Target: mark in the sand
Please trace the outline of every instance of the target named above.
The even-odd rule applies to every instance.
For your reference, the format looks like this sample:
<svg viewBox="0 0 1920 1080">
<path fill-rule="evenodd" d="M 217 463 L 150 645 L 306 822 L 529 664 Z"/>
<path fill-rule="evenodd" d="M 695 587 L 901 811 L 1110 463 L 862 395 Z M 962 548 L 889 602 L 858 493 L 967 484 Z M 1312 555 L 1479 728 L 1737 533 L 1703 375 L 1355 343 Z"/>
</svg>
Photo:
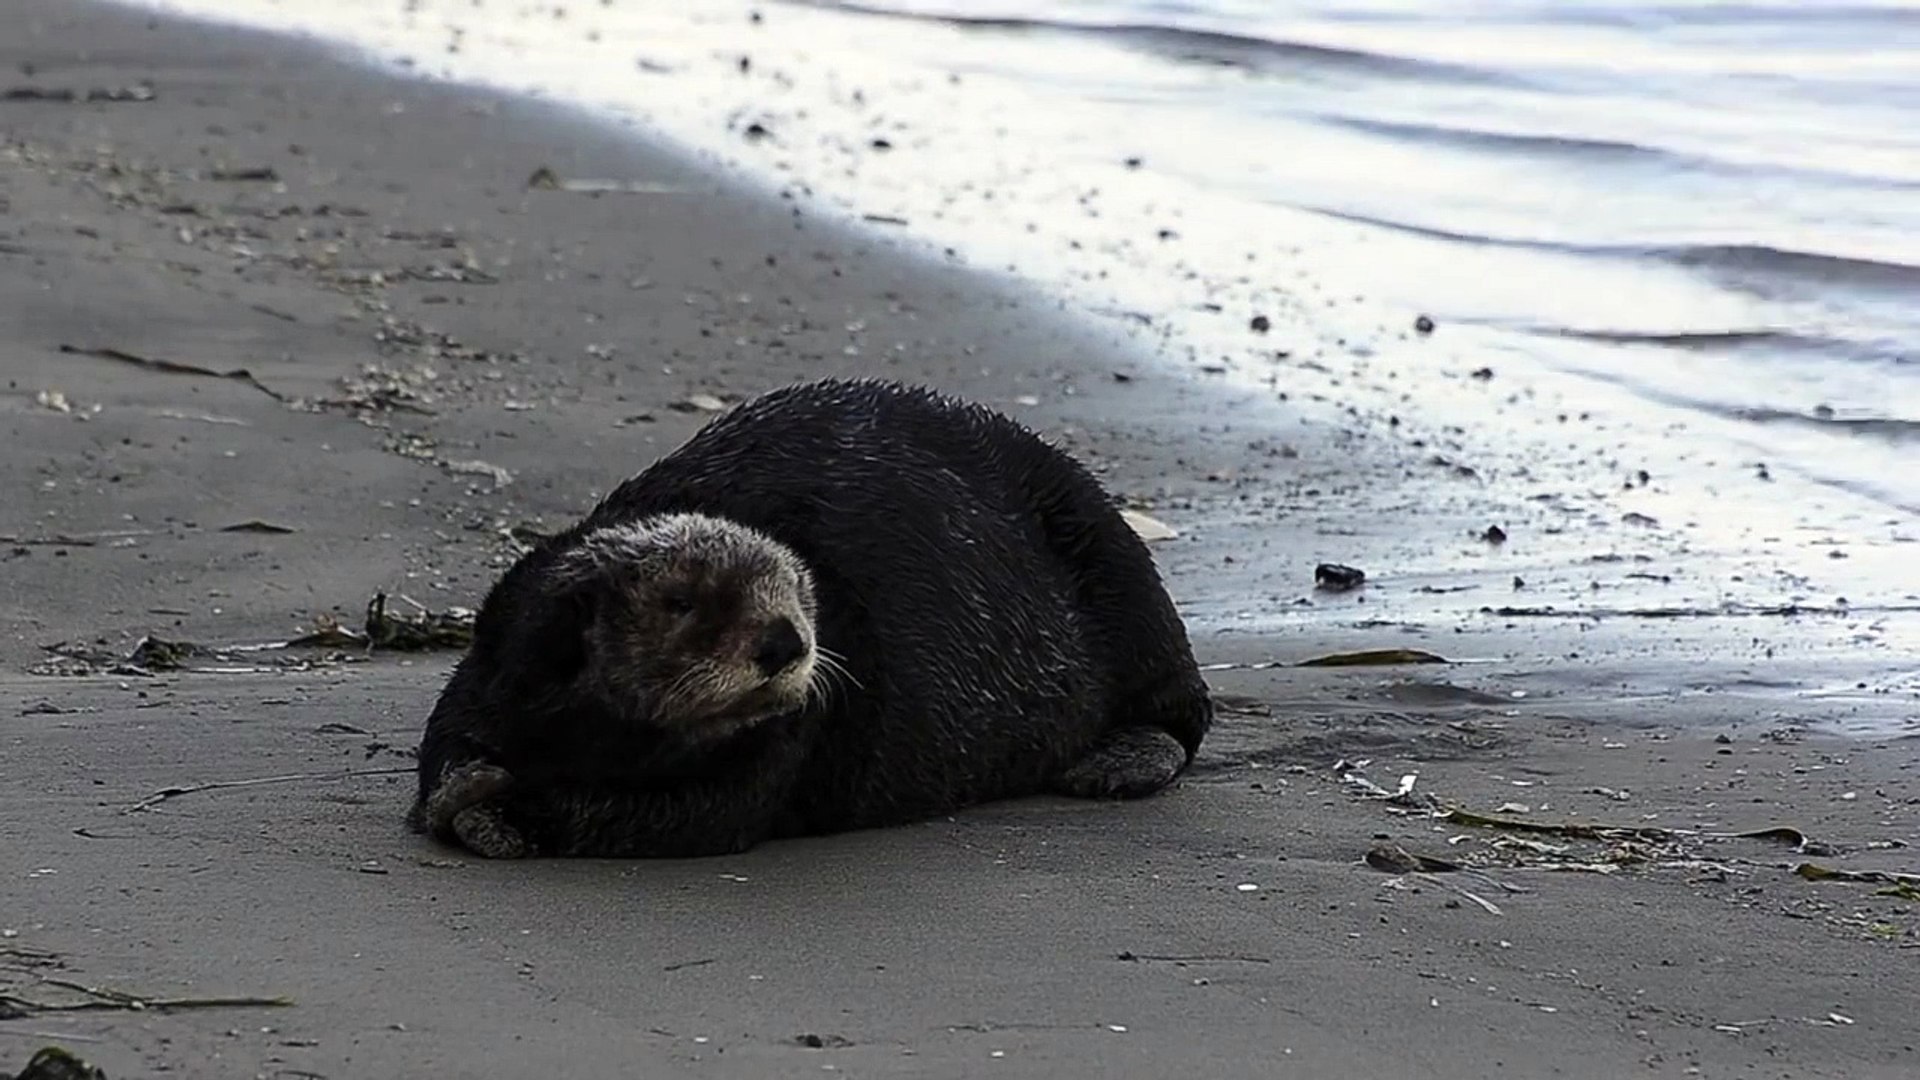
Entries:
<svg viewBox="0 0 1920 1080">
<path fill-rule="evenodd" d="M 1808 615 L 1856 616 L 1861 614 L 1920 611 L 1920 604 L 1891 604 L 1855 606 L 1842 603 L 1829 606 L 1797 603 L 1758 605 L 1727 603 L 1717 608 L 1695 607 L 1663 607 L 1600 609 L 1595 608 L 1563 609 L 1550 606 L 1532 607 L 1481 607 L 1480 614 L 1506 618 L 1559 618 L 1595 620 L 1612 617 L 1659 619 L 1695 618 L 1784 617 Z"/>
<path fill-rule="evenodd" d="M 416 771 L 416 766 L 339 770 L 324 772 L 302 773 L 173 786 L 161 789 L 122 810 L 123 815 L 150 810 L 168 800 L 200 792 L 315 780 L 331 780 L 393 775 L 410 774 Z"/>
<path fill-rule="evenodd" d="M 83 89 L 29 86 L 14 86 L 0 92 L 0 100 L 15 102 L 74 103 L 117 103 L 150 102 L 157 98 L 153 87 L 145 84 L 123 87 L 98 87 Z"/>
<path fill-rule="evenodd" d="M 1272 958 L 1245 954 L 1154 954 L 1136 953 L 1130 950 L 1117 953 L 1116 959 L 1126 962 L 1162 962 L 1183 965 L 1202 963 L 1237 963 L 1270 964 Z"/>
<path fill-rule="evenodd" d="M 228 168 L 215 168 L 205 173 L 207 180 L 220 182 L 275 182 L 280 179 L 277 171 L 271 166 L 245 166 Z"/>
</svg>

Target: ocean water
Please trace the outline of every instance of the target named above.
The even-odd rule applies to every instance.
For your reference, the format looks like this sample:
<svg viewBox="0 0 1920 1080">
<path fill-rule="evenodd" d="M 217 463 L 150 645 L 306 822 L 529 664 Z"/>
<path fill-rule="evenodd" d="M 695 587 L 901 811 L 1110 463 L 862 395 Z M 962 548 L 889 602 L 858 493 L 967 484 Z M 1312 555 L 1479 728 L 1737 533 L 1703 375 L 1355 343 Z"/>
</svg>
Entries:
<svg viewBox="0 0 1920 1080">
<path fill-rule="evenodd" d="M 1740 488 L 1734 515 L 1754 528 L 1804 527 L 1809 505 L 1878 539 L 1911 539 L 1920 518 L 1920 2 L 1909 0 L 865 0 L 858 3 L 700 0 L 129 0 L 148 7 L 322 36 L 423 75 L 471 80 L 572 101 L 734 168 L 811 206 L 1032 281 L 1075 307 L 1137 326 L 1174 365 L 1291 392 L 1291 407 L 1377 419 L 1528 455 L 1535 473 L 1609 454 L 1691 482 L 1666 489 L 1671 504 Z M 1522 379 L 1528 391 L 1493 414 L 1479 368 Z M 1569 434 L 1567 412 L 1604 419 Z M 1433 335 L 1413 331 L 1418 314 L 1438 323 Z"/>
<path fill-rule="evenodd" d="M 1140 156 L 1224 220 L 1258 221 L 1278 207 L 1355 229 L 1299 229 L 1329 247 L 1361 243 L 1378 253 L 1340 267 L 1339 279 L 1375 300 L 1499 332 L 1499 347 L 1665 406 L 1733 422 L 1715 426 L 1719 436 L 1814 479 L 1920 514 L 1920 4 L 1909 0 L 1370 0 L 1057 0 L 1039 5 L 1000 0 L 851 0 L 829 6 L 966 28 L 975 43 L 998 42 L 957 65 L 1039 87 L 1092 134 L 1080 146 Z"/>
</svg>

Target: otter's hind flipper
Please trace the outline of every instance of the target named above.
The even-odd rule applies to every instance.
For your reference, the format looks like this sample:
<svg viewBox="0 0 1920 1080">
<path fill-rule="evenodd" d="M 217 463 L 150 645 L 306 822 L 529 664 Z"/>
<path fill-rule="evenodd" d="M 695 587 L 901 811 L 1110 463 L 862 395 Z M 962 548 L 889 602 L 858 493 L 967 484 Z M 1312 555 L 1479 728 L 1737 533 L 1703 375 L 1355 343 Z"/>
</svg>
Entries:
<svg viewBox="0 0 1920 1080">
<path fill-rule="evenodd" d="M 1161 728 L 1136 726 L 1108 730 L 1078 761 L 1068 767 L 1055 781 L 1060 793 L 1083 798 L 1138 798 L 1153 794 L 1171 783 L 1184 769 L 1188 761 L 1187 749 L 1170 733 Z"/>
</svg>

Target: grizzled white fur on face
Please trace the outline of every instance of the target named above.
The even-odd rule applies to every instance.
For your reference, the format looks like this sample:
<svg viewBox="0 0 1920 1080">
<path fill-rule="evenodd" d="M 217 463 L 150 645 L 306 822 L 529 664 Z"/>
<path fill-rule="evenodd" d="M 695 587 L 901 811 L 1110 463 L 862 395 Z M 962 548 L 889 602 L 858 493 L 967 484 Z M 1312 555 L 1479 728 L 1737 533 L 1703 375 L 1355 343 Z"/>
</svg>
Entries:
<svg viewBox="0 0 1920 1080">
<path fill-rule="evenodd" d="M 810 571 L 789 547 L 738 523 L 700 514 L 669 514 L 592 530 L 563 556 L 555 571 L 566 585 L 589 584 L 597 606 L 585 633 L 588 661 L 581 679 L 625 715 L 638 706 L 650 722 L 697 741 L 724 737 L 758 721 L 801 707 L 814 687 L 816 669 L 814 589 Z"/>
</svg>

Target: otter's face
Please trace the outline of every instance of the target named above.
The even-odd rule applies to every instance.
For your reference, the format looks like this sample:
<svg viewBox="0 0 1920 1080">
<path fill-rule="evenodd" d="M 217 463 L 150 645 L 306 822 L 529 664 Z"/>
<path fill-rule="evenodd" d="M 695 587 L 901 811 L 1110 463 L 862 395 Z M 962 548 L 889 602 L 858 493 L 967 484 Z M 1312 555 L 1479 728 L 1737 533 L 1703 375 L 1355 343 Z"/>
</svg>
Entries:
<svg viewBox="0 0 1920 1080">
<path fill-rule="evenodd" d="M 811 691 L 816 671 L 814 601 L 811 578 L 804 564 L 789 548 L 734 522 L 692 514 L 664 516 L 590 532 L 567 558 L 567 569 L 593 591 L 592 615 L 584 630 L 583 690 L 600 697 L 620 714 L 643 714 L 651 723 L 695 742 L 724 738 L 756 722 L 800 708 Z"/>
</svg>

